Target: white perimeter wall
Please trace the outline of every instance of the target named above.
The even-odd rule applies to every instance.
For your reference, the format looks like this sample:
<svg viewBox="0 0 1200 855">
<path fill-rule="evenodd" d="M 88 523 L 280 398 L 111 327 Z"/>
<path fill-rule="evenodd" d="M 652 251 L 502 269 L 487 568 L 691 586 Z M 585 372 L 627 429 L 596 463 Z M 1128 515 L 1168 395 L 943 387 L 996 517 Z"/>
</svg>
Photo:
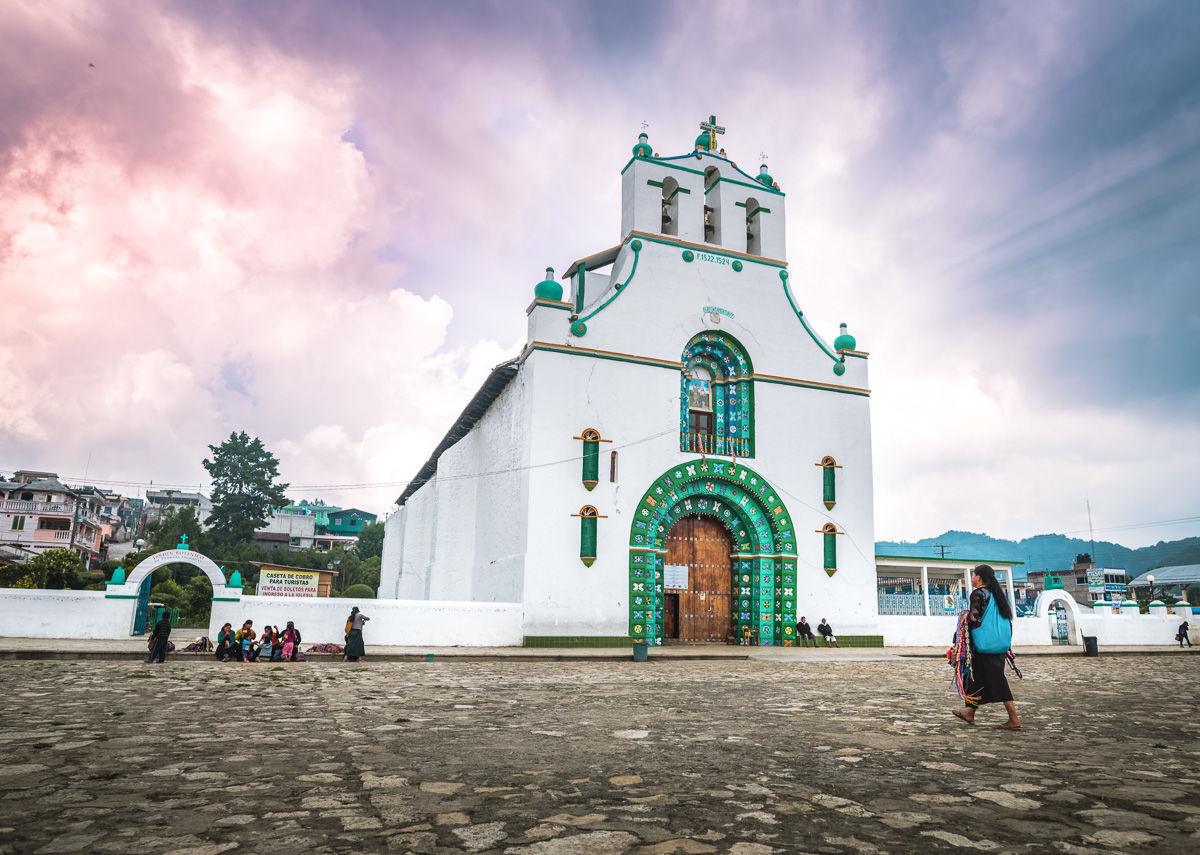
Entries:
<svg viewBox="0 0 1200 855">
<path fill-rule="evenodd" d="M 256 631 L 269 624 L 283 629 L 290 619 L 302 635 L 304 646 L 324 642 L 344 643 L 344 628 L 352 606 L 357 605 L 370 620 L 364 628 L 364 639 L 369 651 L 371 645 L 408 646 L 519 646 L 523 645 L 522 608 L 518 603 L 484 603 L 396 600 L 365 600 L 244 596 L 240 602 L 214 602 L 210 627 L 211 637 L 215 638 L 221 626 L 228 621 L 236 630 L 246 619 L 253 620 Z"/>
<path fill-rule="evenodd" d="M 1080 635 L 1095 636 L 1101 649 L 1106 645 L 1153 645 L 1172 643 L 1177 626 L 1186 618 L 1174 615 L 1094 615 L 1084 614 L 1079 617 L 1079 627 L 1071 643 L 1081 645 Z M 950 647 L 958 618 L 951 616 L 897 616 L 879 615 L 878 622 L 886 647 L 931 646 Z M 1044 617 L 1018 617 L 1013 622 L 1013 646 L 1049 646 L 1053 644 L 1049 621 Z"/>
<path fill-rule="evenodd" d="M 107 599 L 104 592 L 31 589 L 0 589 L 0 636 L 11 637 L 44 638 L 126 639 L 131 635 L 136 599 Z"/>
</svg>

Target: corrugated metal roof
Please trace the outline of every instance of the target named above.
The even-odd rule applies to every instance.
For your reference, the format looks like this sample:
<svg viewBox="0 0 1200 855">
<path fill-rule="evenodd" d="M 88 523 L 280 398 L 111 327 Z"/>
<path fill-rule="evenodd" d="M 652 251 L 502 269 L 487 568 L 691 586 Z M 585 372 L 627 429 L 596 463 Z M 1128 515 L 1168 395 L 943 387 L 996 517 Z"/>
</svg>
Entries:
<svg viewBox="0 0 1200 855">
<path fill-rule="evenodd" d="M 1155 586 L 1200 583 L 1200 564 L 1180 565 L 1156 568 L 1145 572 L 1127 584 L 1131 587 L 1149 587 L 1147 576 L 1151 575 L 1155 577 L 1154 582 Z"/>
<path fill-rule="evenodd" d="M 435 476 L 437 469 L 437 462 L 441 455 L 470 432 L 518 372 L 519 360 L 513 359 L 496 366 L 435 449 L 432 454 L 398 498 L 395 503 L 401 506 L 419 489 Z"/>
</svg>

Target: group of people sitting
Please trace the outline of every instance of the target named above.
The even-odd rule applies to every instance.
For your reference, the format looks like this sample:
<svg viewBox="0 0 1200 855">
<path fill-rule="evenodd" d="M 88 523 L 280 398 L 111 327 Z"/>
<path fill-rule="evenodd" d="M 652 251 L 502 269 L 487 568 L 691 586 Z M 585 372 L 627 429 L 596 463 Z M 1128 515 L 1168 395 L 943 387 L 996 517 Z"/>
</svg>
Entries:
<svg viewBox="0 0 1200 855">
<path fill-rule="evenodd" d="M 300 649 L 301 635 L 292 621 L 288 621 L 285 629 L 281 630 L 276 626 L 267 625 L 259 635 L 253 627 L 253 621 L 247 619 L 240 629 L 234 632 L 230 623 L 224 624 L 217 636 L 215 656 L 219 661 L 239 661 L 244 662 L 265 661 L 278 662 L 303 660 L 304 656 Z"/>
<path fill-rule="evenodd" d="M 813 647 L 818 646 L 818 640 L 814 635 L 806 617 L 802 616 L 796 627 L 798 637 L 806 648 L 811 640 Z M 817 627 L 817 633 L 824 637 L 827 647 L 839 647 L 831 625 L 823 617 Z"/>
</svg>

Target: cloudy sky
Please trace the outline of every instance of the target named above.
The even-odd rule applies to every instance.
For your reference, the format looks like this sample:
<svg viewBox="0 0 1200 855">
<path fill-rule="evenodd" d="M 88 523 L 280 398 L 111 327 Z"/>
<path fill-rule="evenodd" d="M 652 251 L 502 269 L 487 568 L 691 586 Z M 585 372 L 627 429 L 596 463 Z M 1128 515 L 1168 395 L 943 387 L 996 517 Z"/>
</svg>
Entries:
<svg viewBox="0 0 1200 855">
<path fill-rule="evenodd" d="M 656 151 L 687 152 L 701 118 L 716 113 L 731 157 L 753 165 L 762 151 L 788 199 L 789 262 L 803 307 L 829 337 L 846 320 L 870 359 L 878 538 L 914 539 L 957 527 L 1004 537 L 1086 530 L 1089 498 L 1098 536 L 1135 546 L 1200 533 L 1200 4 L 1180 2 L 946 3 L 533 2 L 369 3 L 8 2 L 0 13 L 0 472 L 43 467 L 79 481 L 202 486 L 207 445 L 244 428 L 278 455 L 292 494 L 385 511 L 489 370 L 520 346 L 531 289 L 547 264 L 557 268 L 619 240 L 619 174 L 644 120 Z"/>
</svg>

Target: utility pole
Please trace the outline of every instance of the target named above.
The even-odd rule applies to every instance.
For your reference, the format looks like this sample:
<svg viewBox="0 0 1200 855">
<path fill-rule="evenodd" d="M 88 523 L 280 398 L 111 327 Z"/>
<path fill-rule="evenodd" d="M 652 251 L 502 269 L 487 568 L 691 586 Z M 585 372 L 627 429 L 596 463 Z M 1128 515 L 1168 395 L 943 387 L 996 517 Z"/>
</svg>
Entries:
<svg viewBox="0 0 1200 855">
<path fill-rule="evenodd" d="M 952 548 L 952 545 L 936 544 L 932 544 L 930 548 L 940 549 L 940 556 L 943 560 L 945 557 L 945 552 L 947 548 Z"/>
<path fill-rule="evenodd" d="M 1094 534 L 1092 522 L 1092 518 L 1090 508 L 1090 498 L 1085 497 L 1089 524 L 1089 540 L 1091 552 L 1091 556 L 1093 564 L 1098 566 L 1100 565 L 1096 553 L 1094 541 Z"/>
</svg>

